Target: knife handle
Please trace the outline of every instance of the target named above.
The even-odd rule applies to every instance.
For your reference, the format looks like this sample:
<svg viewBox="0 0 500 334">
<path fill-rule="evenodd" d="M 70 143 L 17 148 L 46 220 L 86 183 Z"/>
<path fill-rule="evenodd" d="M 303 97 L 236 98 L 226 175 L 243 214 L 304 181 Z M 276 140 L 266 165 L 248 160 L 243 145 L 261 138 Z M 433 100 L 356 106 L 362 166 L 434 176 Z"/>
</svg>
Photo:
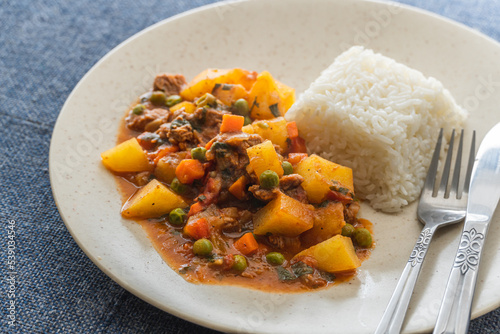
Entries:
<svg viewBox="0 0 500 334">
<path fill-rule="evenodd" d="M 461 333 L 466 334 L 468 330 L 470 320 L 472 304 L 480 259 L 485 239 L 486 229 L 478 226 L 467 228 L 467 223 L 463 231 L 453 266 L 449 277 L 433 334 L 454 333 L 459 334 Z"/>
</svg>

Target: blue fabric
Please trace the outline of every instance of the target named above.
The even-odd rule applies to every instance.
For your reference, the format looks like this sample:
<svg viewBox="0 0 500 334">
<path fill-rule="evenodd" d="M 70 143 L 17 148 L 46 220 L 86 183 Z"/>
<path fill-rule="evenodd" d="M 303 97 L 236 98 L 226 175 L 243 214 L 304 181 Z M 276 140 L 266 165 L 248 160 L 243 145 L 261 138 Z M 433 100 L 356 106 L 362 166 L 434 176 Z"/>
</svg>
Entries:
<svg viewBox="0 0 500 334">
<path fill-rule="evenodd" d="M 66 229 L 58 213 L 51 194 L 48 172 L 48 153 L 53 126 L 64 101 L 82 76 L 103 56 L 122 41 L 146 27 L 168 17 L 216 0 L 142 0 L 105 0 L 72 2 L 60 0 L 4 1 L 0 5 L 0 158 L 2 189 L 0 211 L 4 227 L 0 231 L 1 258 L 0 273 L 2 279 L 0 301 L 2 312 L 0 332 L 27 333 L 105 332 L 110 333 L 216 333 L 211 330 L 189 323 L 159 310 L 127 292 L 100 271 L 79 248 Z M 434 1 L 404 0 L 402 2 L 432 11 L 475 28 L 500 41 L 500 26 L 496 23 L 500 13 L 500 5 L 498 1 L 438 0 Z M 472 322 L 470 333 L 500 333 L 500 308 Z M 16 328 L 9 327 L 7 320 L 11 271 L 15 271 Z M 10 230 L 14 230 L 16 264 L 9 268 L 7 262 Z"/>
</svg>

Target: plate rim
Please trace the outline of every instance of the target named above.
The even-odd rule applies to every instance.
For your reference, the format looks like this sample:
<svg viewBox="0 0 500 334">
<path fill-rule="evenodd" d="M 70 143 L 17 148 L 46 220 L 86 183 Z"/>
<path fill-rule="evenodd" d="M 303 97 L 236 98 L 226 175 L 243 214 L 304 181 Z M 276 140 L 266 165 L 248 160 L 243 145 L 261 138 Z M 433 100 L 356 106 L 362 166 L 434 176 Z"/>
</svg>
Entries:
<svg viewBox="0 0 500 334">
<path fill-rule="evenodd" d="M 234 328 L 192 316 L 155 300 L 138 290 L 133 286 L 128 284 L 122 279 L 104 266 L 104 264 L 84 245 L 68 222 L 68 220 L 60 206 L 58 196 L 54 187 L 55 171 L 53 167 L 54 159 L 54 144 L 56 133 L 60 131 L 62 121 L 61 121 L 63 113 L 68 107 L 72 98 L 86 79 L 104 62 L 111 57 L 123 47 L 132 41 L 139 38 L 160 26 L 167 24 L 199 12 L 208 11 L 214 8 L 227 6 L 244 3 L 254 2 L 256 0 L 225 0 L 190 9 L 161 20 L 135 33 L 111 49 L 94 64 L 90 68 L 79 80 L 67 97 L 61 108 L 58 116 L 54 125 L 50 141 L 49 156 L 49 174 L 52 196 L 62 220 L 73 239 L 84 253 L 99 269 L 116 283 L 126 290 L 147 303 L 163 311 L 190 322 L 209 328 L 220 331 L 232 331 Z M 475 38 L 479 38 L 484 40 L 489 43 L 495 44 L 500 52 L 500 42 L 476 29 L 454 20 L 431 11 L 403 3 L 393 1 L 373 0 L 334 0 L 333 2 L 344 3 L 370 3 L 379 6 L 394 6 L 403 8 L 415 15 L 420 15 L 424 17 L 429 17 L 435 20 L 444 22 L 466 32 L 473 34 Z M 472 313 L 471 319 L 477 318 L 500 307 L 500 299 L 496 304 L 492 303 L 489 307 L 484 307 Z M 314 0 L 317 2 L 332 2 L 324 0 Z M 278 2 L 283 0 L 272 0 Z"/>
</svg>

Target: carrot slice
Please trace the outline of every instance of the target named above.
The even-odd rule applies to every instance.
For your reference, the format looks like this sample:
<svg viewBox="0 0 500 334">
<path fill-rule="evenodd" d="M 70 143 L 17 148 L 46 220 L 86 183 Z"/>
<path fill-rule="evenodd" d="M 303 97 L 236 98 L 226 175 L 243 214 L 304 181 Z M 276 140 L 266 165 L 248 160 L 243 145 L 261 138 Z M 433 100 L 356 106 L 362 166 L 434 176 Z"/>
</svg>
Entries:
<svg viewBox="0 0 500 334">
<path fill-rule="evenodd" d="M 203 204 L 201 202 L 197 202 L 192 205 L 191 205 L 190 209 L 188 213 L 188 217 L 189 217 L 203 210 L 204 208 Z"/>
<path fill-rule="evenodd" d="M 208 238 L 210 235 L 210 230 L 208 222 L 205 218 L 201 218 L 191 221 L 189 221 L 184 227 L 183 232 L 190 237 L 197 240 L 203 238 Z"/>
<path fill-rule="evenodd" d="M 303 138 L 299 137 L 296 137 L 291 139 L 291 147 L 290 152 L 295 153 L 305 153 L 307 152 L 307 148 L 305 144 L 305 140 Z"/>
<path fill-rule="evenodd" d="M 230 132 L 236 132 L 241 131 L 242 128 L 244 124 L 244 117 L 239 115 L 225 114 L 224 113 L 220 131 L 221 133 Z"/>
<path fill-rule="evenodd" d="M 196 179 L 200 179 L 204 177 L 205 171 L 203 165 L 199 160 L 193 159 L 183 159 L 180 163 L 176 168 L 175 173 L 180 182 L 184 184 L 190 184 Z"/>
<path fill-rule="evenodd" d="M 252 233 L 246 233 L 239 239 L 233 244 L 234 248 L 236 249 L 244 255 L 249 255 L 255 252 L 259 247 L 259 246 Z"/>
<path fill-rule="evenodd" d="M 300 161 L 308 157 L 308 154 L 306 153 L 289 153 L 287 161 L 294 165 L 298 164 Z"/>
<path fill-rule="evenodd" d="M 246 186 L 248 182 L 245 176 L 241 176 L 238 180 L 233 183 L 228 189 L 231 194 L 240 200 L 243 200 L 245 197 L 245 186 Z"/>
<path fill-rule="evenodd" d="M 299 136 L 298 129 L 295 121 L 291 122 L 288 122 L 286 125 L 289 138 L 291 139 L 295 138 Z"/>
<path fill-rule="evenodd" d="M 180 149 L 176 146 L 166 146 L 164 147 L 160 147 L 160 149 L 156 152 L 150 156 L 154 159 L 153 160 L 155 165 L 157 164 L 160 159 L 172 153 L 176 152 Z"/>
</svg>

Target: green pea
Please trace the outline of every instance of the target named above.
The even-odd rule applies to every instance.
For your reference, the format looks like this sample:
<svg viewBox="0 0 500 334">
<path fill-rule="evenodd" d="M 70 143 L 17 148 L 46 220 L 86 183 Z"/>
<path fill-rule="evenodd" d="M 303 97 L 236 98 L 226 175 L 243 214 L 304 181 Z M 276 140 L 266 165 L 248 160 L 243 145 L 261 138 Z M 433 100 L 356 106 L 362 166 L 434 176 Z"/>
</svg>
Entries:
<svg viewBox="0 0 500 334">
<path fill-rule="evenodd" d="M 216 97 L 209 93 L 206 93 L 196 101 L 196 105 L 199 107 L 203 107 L 207 105 L 214 107 L 216 106 Z"/>
<path fill-rule="evenodd" d="M 200 256 L 208 256 L 212 253 L 213 247 L 212 243 L 207 239 L 203 238 L 198 240 L 193 244 L 193 251 L 195 255 Z"/>
<path fill-rule="evenodd" d="M 264 189 L 271 189 L 278 186 L 279 184 L 279 177 L 277 173 L 271 170 L 266 170 L 259 176 L 260 186 Z"/>
<path fill-rule="evenodd" d="M 244 124 L 245 126 L 251 124 L 253 122 L 251 118 L 249 116 L 245 116 L 244 119 Z"/>
<path fill-rule="evenodd" d="M 132 111 L 133 113 L 133 114 L 137 115 L 141 115 L 144 111 L 147 108 L 144 105 L 140 104 L 139 104 L 135 106 Z"/>
<path fill-rule="evenodd" d="M 170 185 L 171 190 L 178 194 L 182 194 L 186 192 L 187 188 L 187 187 L 178 180 L 179 179 L 175 177 L 172 181 Z"/>
<path fill-rule="evenodd" d="M 239 100 L 235 101 L 234 106 L 235 113 L 239 114 L 237 115 L 248 116 L 249 111 L 249 107 L 248 102 L 244 99 L 237 99 Z"/>
<path fill-rule="evenodd" d="M 165 103 L 167 107 L 171 107 L 181 102 L 182 102 L 182 97 L 181 97 L 178 95 L 171 95 L 166 98 L 166 102 Z"/>
<path fill-rule="evenodd" d="M 365 228 L 357 228 L 355 232 L 354 233 L 354 239 L 359 246 L 364 247 L 371 247 L 372 243 L 372 237 L 370 232 Z"/>
<path fill-rule="evenodd" d="M 191 150 L 191 155 L 193 159 L 196 159 L 202 162 L 206 161 L 206 154 L 207 150 L 203 147 L 196 147 Z"/>
<path fill-rule="evenodd" d="M 287 161 L 285 161 L 282 163 L 282 167 L 284 171 L 284 175 L 294 174 L 293 173 L 293 167 L 291 163 Z"/>
<path fill-rule="evenodd" d="M 234 262 L 232 266 L 232 269 L 242 272 L 243 271 L 248 267 L 247 261 L 245 257 L 241 255 L 234 255 Z"/>
<path fill-rule="evenodd" d="M 165 105 L 166 100 L 166 96 L 164 92 L 160 91 L 154 91 L 151 95 L 150 99 L 151 103 L 152 103 L 159 106 L 164 105 Z"/>
<path fill-rule="evenodd" d="M 178 226 L 183 224 L 186 216 L 186 214 L 183 209 L 179 208 L 176 208 L 169 213 L 169 219 L 171 224 L 176 225 Z"/>
<path fill-rule="evenodd" d="M 267 254 L 266 257 L 267 262 L 273 265 L 282 265 L 285 260 L 284 256 L 281 253 L 277 252 L 271 252 Z"/>
<path fill-rule="evenodd" d="M 344 236 L 348 237 L 352 237 L 355 231 L 355 229 L 352 224 L 347 223 L 342 227 L 342 232 L 340 233 Z"/>
</svg>

